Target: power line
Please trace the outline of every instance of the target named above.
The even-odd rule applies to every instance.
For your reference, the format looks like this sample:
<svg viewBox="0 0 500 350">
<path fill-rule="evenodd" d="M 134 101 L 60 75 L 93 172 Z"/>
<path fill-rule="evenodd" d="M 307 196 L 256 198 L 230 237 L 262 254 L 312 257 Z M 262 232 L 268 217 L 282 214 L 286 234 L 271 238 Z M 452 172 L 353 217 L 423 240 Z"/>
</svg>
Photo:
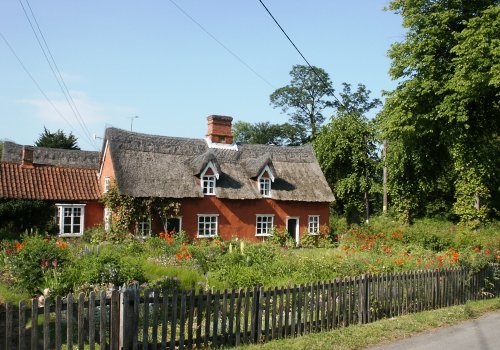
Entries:
<svg viewBox="0 0 500 350">
<path fill-rule="evenodd" d="M 258 0 L 273 20 L 275 23 L 293 46 L 295 49 L 303 59 L 312 71 L 318 78 L 321 81 L 327 86 L 328 86 L 327 82 L 323 80 L 323 79 L 318 73 L 314 67 L 313 67 L 302 53 L 295 44 L 273 15 L 263 2 L 262 0 Z M 332 88 L 328 88 L 329 91 L 339 104 L 347 110 L 347 108 L 336 96 L 333 89 Z"/>
<path fill-rule="evenodd" d="M 190 15 L 173 0 L 169 0 L 172 4 L 188 18 L 194 23 L 209 36 L 229 53 L 241 63 L 254 74 L 272 88 L 275 89 L 277 88 L 272 84 L 260 74 L 256 71 L 239 56 L 231 50 L 219 40 Z"/>
<path fill-rule="evenodd" d="M 37 41 L 48 64 L 65 98 L 77 121 L 82 129 L 85 136 L 92 147 L 97 148 L 85 123 L 66 85 L 49 47 L 28 0 L 25 0 L 38 30 L 38 32 L 46 46 L 43 45 L 23 4 L 21 0 L 18 0 L 28 21 Z"/>
<path fill-rule="evenodd" d="M 72 131 L 73 131 L 80 136 L 81 136 L 75 129 L 72 125 L 64 116 L 60 111 L 54 104 L 43 90 L 39 84 L 32 75 L 22 61 L 8 41 L 2 33 L 0 31 L 0 36 L 3 40 L 11 52 L 17 60 L 25 72 L 30 78 L 45 98 L 53 108 L 59 115 L 68 125 Z"/>
</svg>

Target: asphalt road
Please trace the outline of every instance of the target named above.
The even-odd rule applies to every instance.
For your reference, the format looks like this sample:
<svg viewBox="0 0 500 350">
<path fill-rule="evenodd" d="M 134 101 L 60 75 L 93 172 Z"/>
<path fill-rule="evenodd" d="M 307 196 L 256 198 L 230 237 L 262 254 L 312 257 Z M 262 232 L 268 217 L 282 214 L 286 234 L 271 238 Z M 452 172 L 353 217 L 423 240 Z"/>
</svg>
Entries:
<svg viewBox="0 0 500 350">
<path fill-rule="evenodd" d="M 436 349 L 443 350 L 449 349 L 454 350 L 500 350 L 500 313 L 499 311 L 485 315 L 480 318 L 469 321 L 453 326 L 444 328 L 440 328 L 421 334 L 412 337 L 386 344 L 368 348 L 367 350 L 432 350 Z"/>
</svg>

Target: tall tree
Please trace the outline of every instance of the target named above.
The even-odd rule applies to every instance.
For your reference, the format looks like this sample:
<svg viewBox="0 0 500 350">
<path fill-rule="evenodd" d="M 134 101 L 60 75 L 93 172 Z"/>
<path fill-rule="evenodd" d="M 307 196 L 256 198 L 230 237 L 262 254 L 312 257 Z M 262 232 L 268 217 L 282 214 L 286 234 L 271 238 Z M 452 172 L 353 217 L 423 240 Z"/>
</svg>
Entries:
<svg viewBox="0 0 500 350">
<path fill-rule="evenodd" d="M 78 150 L 80 149 L 77 144 L 77 138 L 70 132 L 67 136 L 60 128 L 55 132 L 51 132 L 44 126 L 44 131 L 35 142 L 35 146 L 42 147 L 52 148 L 69 149 Z"/>
<path fill-rule="evenodd" d="M 370 203 L 373 199 L 373 192 L 380 192 L 380 162 L 377 147 L 375 124 L 367 118 L 365 114 L 372 109 L 381 105 L 380 100 L 370 98 L 370 92 L 363 84 L 359 84 L 356 91 L 351 92 L 351 85 L 344 83 L 343 90 L 340 94 L 341 102 L 334 104 L 336 112 L 329 123 L 323 127 L 314 142 L 314 148 L 321 167 L 336 197 L 339 210 L 347 216 L 350 221 L 355 221 L 361 213 L 365 212 L 365 220 L 369 219 L 371 207 Z"/>
<path fill-rule="evenodd" d="M 397 88 L 389 94 L 379 120 L 385 136 L 388 140 L 389 189 L 393 203 L 404 214 L 408 222 L 415 214 L 427 212 L 431 208 L 449 209 L 454 202 L 454 210 L 464 221 L 484 219 L 488 214 L 486 185 L 489 171 L 482 163 L 486 158 L 482 150 L 485 146 L 484 139 L 495 139 L 494 135 L 498 133 L 498 85 L 492 84 L 491 70 L 486 69 L 477 71 L 475 64 L 480 62 L 481 67 L 499 65 L 490 55 L 482 56 L 481 51 L 498 52 L 498 40 L 494 40 L 494 28 L 485 38 L 475 29 L 467 33 L 475 22 L 477 26 L 486 27 L 486 21 L 478 22 L 486 9 L 498 7 L 498 0 L 393 0 L 388 8 L 403 16 L 403 25 L 408 31 L 404 41 L 393 44 L 388 54 L 392 60 L 390 72 L 391 77 L 399 81 Z M 478 89 L 470 94 L 466 93 L 463 85 L 468 78 L 477 78 L 486 89 Z M 475 37 L 482 46 L 477 50 L 470 44 L 465 44 L 465 37 Z M 494 22 L 487 25 L 497 28 L 498 19 L 494 9 L 487 19 Z M 482 211 L 478 210 L 480 201 L 484 206 Z M 463 60 L 476 63 L 466 65 Z M 474 209 L 474 215 L 470 215 L 470 208 Z M 469 198 L 463 202 L 464 195 Z M 493 127 L 485 128 L 488 123 Z M 460 190 L 465 186 L 468 190 Z"/>
<path fill-rule="evenodd" d="M 284 124 L 272 124 L 269 122 L 263 122 L 252 124 L 247 122 L 239 121 L 233 125 L 233 132 L 236 142 L 255 144 L 271 144 L 283 146 L 290 146 L 299 145 L 303 143 L 307 137 L 304 129 L 300 126 L 286 123 Z"/>
<path fill-rule="evenodd" d="M 279 88 L 270 95 L 270 103 L 275 108 L 281 108 L 283 112 L 290 116 L 290 122 L 294 124 L 299 125 L 306 129 L 311 135 L 314 138 L 325 119 L 322 113 L 325 108 L 330 106 L 330 102 L 327 98 L 334 95 L 331 81 L 328 74 L 322 69 L 317 67 L 310 68 L 309 66 L 301 65 L 295 65 L 290 72 L 291 80 L 290 84 L 283 87 Z"/>
</svg>

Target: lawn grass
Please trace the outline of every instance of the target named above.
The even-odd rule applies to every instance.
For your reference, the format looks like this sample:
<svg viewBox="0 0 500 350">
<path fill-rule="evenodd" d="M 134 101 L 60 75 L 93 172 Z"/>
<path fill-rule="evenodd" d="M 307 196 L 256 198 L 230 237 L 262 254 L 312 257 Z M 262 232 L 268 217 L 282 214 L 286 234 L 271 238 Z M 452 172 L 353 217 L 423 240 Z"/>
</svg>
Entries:
<svg viewBox="0 0 500 350">
<path fill-rule="evenodd" d="M 500 309 L 500 297 L 491 300 L 471 301 L 463 305 L 407 315 L 363 325 L 355 325 L 327 332 L 311 334 L 295 338 L 273 341 L 263 344 L 238 347 L 237 350 L 260 350 L 305 349 L 309 350 L 320 349 L 342 350 L 351 349 L 359 349 L 408 337 L 417 333 L 440 327 L 453 325 L 469 319 L 476 318 L 488 312 Z"/>
<path fill-rule="evenodd" d="M 30 298 L 29 294 L 28 293 L 20 292 L 19 291 L 12 288 L 12 286 L 8 285 L 0 280 L 0 304 L 9 303 L 13 304 L 17 304 L 22 300 L 26 300 Z"/>
</svg>

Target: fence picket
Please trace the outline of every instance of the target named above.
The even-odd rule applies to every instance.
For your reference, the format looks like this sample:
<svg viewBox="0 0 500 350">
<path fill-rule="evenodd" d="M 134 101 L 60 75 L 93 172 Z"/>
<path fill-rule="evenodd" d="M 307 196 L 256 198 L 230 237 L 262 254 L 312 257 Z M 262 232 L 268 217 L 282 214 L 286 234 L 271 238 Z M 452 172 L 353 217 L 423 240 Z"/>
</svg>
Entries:
<svg viewBox="0 0 500 350">
<path fill-rule="evenodd" d="M 89 350 L 94 350 L 95 348 L 95 293 L 93 290 L 89 295 L 88 313 L 89 315 Z"/>
<path fill-rule="evenodd" d="M 176 287 L 173 291 L 171 307 L 171 311 L 170 316 L 171 314 L 170 327 L 170 349 L 175 349 L 176 338 L 177 330 L 177 311 L 178 291 Z"/>
<path fill-rule="evenodd" d="M 18 316 L 19 320 L 18 325 L 18 340 L 19 350 L 25 350 L 26 348 L 26 302 L 24 301 L 20 301 L 19 304 L 19 311 Z"/>
<path fill-rule="evenodd" d="M 356 323 L 369 323 L 382 317 L 395 316 L 464 303 L 468 300 L 491 298 L 498 294 L 498 282 L 491 288 L 484 280 L 491 275 L 490 269 L 499 269 L 496 265 L 474 273 L 461 269 L 453 268 L 365 275 L 308 284 L 266 289 L 260 286 L 250 289 L 199 292 L 197 296 L 195 290 L 185 291 L 174 288 L 167 291 L 145 290 L 143 299 L 138 288 L 113 290 L 109 300 L 104 291 L 97 295 L 92 291 L 87 298 L 81 292 L 76 301 L 71 293 L 64 299 L 58 295 L 53 306 L 49 299 L 45 299 L 41 308 L 38 299 L 31 300 L 31 310 L 26 310 L 26 302 L 20 302 L 18 314 L 9 303 L 2 312 L 1 347 L 23 350 L 29 345 L 31 349 L 73 349 L 73 341 L 77 341 L 78 348 L 94 350 L 98 341 L 100 349 L 118 349 L 120 345 L 125 349 L 137 349 L 139 339 L 144 350 L 159 348 L 159 327 L 161 327 L 161 349 L 207 348 L 258 342 L 322 331 Z M 31 311 L 31 329 L 26 327 L 26 313 Z M 138 336 L 140 319 L 142 323 L 142 339 Z M 66 324 L 66 338 L 62 328 Z"/>
<path fill-rule="evenodd" d="M 212 343 L 214 348 L 218 348 L 218 330 L 219 310 L 220 296 L 220 292 L 218 289 L 215 294 L 214 305 L 213 322 Z"/>
<path fill-rule="evenodd" d="M 247 288 L 245 292 L 244 313 L 244 322 L 243 337 L 243 341 L 244 343 L 248 343 L 248 331 L 249 319 L 251 311 L 250 306 L 250 299 L 251 289 Z"/>
<path fill-rule="evenodd" d="M 13 337 L 13 312 L 12 307 L 10 303 L 6 303 L 5 306 L 5 337 L 4 341 L 5 349 L 10 349 L 13 341 L 12 339 Z"/>
<path fill-rule="evenodd" d="M 241 343 L 241 321 L 242 303 L 244 295 L 244 291 L 241 289 L 239 289 L 238 293 L 236 309 L 235 331 L 235 339 L 234 344 L 238 347 Z M 232 345 L 232 343 L 229 344 Z"/>
<path fill-rule="evenodd" d="M 38 346 L 38 299 L 33 297 L 32 301 L 31 314 L 31 348 L 32 350 L 36 350 Z M 68 349 L 71 349 L 69 344 L 68 342 Z"/>
<path fill-rule="evenodd" d="M 209 289 L 206 294 L 205 303 L 205 324 L 204 341 L 204 345 L 206 349 L 208 346 L 210 334 L 210 323 L 211 297 L 211 292 Z M 172 345 L 171 349 L 174 349 Z"/>
<path fill-rule="evenodd" d="M 179 349 L 183 350 L 184 349 L 185 337 L 185 324 L 186 304 L 186 292 L 182 290 L 181 295 L 181 301 L 180 318 L 180 322 L 179 343 Z"/>
<path fill-rule="evenodd" d="M 278 323 L 277 338 L 280 339 L 284 336 L 283 331 L 283 327 L 284 311 L 283 307 L 284 295 L 284 287 L 282 286 L 279 290 L 279 298 L 278 317 Z"/>
<path fill-rule="evenodd" d="M 234 344 L 234 319 L 235 301 L 236 295 L 235 297 L 236 292 L 235 289 L 231 289 L 231 291 L 229 299 L 229 315 L 228 330 L 227 337 L 223 337 L 228 340 L 227 341 L 226 343 L 230 345 Z"/>
<path fill-rule="evenodd" d="M 194 322 L 195 300 L 195 289 L 191 289 L 189 295 L 189 304 L 188 325 L 188 334 L 187 345 L 189 349 L 193 349 L 193 334 Z"/>
<path fill-rule="evenodd" d="M 105 291 L 101 291 L 100 296 L 100 316 L 99 320 L 100 324 L 99 331 L 100 339 L 99 337 L 100 343 L 100 349 L 106 349 L 106 319 L 107 315 L 106 310 L 106 293 Z"/>
<path fill-rule="evenodd" d="M 201 336 L 202 328 L 203 304 L 204 294 L 203 290 L 199 290 L 197 300 L 197 313 L 196 330 L 196 334 L 195 339 L 196 347 L 199 348 L 201 347 L 202 335 Z"/>
</svg>

